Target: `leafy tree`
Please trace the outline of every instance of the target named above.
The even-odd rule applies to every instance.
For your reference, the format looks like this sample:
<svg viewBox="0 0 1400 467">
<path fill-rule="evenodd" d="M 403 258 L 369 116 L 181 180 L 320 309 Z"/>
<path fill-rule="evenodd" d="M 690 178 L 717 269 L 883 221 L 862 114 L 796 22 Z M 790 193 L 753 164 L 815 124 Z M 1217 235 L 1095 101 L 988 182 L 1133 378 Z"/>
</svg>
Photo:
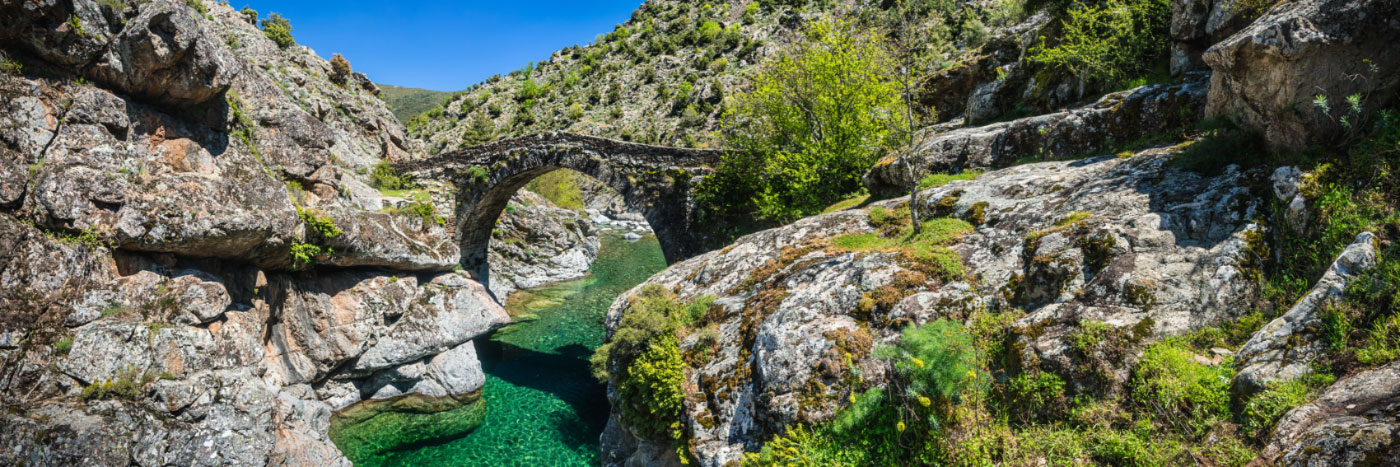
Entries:
<svg viewBox="0 0 1400 467">
<path fill-rule="evenodd" d="M 470 146 L 478 145 L 495 140 L 495 126 L 493 121 L 480 113 L 473 114 L 470 124 L 463 135 L 463 144 Z"/>
<path fill-rule="evenodd" d="M 270 14 L 268 18 L 262 21 L 263 30 L 264 34 L 281 48 L 287 48 L 295 43 L 292 33 L 292 27 L 287 19 L 275 12 Z"/>
<path fill-rule="evenodd" d="M 1102 3 L 1077 3 L 1066 12 L 1066 16 L 1062 21 L 1063 32 L 1054 46 L 1048 46 L 1043 35 L 1034 58 L 1056 69 L 1070 73 L 1083 73 L 1086 77 L 1106 82 L 1115 82 L 1148 70 L 1152 60 L 1162 57 L 1166 50 L 1171 9 L 1171 0 L 1108 0 Z"/>
<path fill-rule="evenodd" d="M 532 80 L 526 79 L 523 83 L 519 91 L 516 96 L 516 100 L 520 102 L 536 99 L 542 96 L 544 92 L 544 89 Z"/>
<path fill-rule="evenodd" d="M 924 112 L 917 112 L 918 106 L 915 100 L 919 78 L 933 71 L 931 67 L 938 61 L 936 44 L 941 44 L 932 35 L 933 29 L 921 23 L 925 17 L 937 17 L 927 13 L 939 7 L 939 0 L 895 0 L 884 16 L 887 31 L 886 43 L 896 62 L 894 77 L 900 88 L 905 118 L 902 122 L 904 126 L 899 133 L 902 138 L 898 143 L 901 154 L 912 154 L 915 132 L 922 121 L 933 119 L 935 110 L 931 108 Z M 910 206 L 918 206 L 917 199 L 920 177 L 916 172 L 913 161 L 906 158 L 903 162 L 907 173 Z M 918 233 L 922 225 L 919 217 L 919 210 L 911 208 L 910 213 L 914 232 Z"/>
<path fill-rule="evenodd" d="M 806 32 L 807 39 L 776 59 L 761 65 L 746 91 L 734 95 L 723 116 L 722 132 L 731 151 L 701 187 L 700 197 L 709 210 L 725 213 L 752 211 L 769 220 L 785 221 L 820 212 L 823 208 L 860 189 L 860 176 L 901 140 L 908 117 L 899 84 L 888 75 L 892 60 L 875 37 L 855 30 L 848 22 L 817 21 Z"/>
</svg>

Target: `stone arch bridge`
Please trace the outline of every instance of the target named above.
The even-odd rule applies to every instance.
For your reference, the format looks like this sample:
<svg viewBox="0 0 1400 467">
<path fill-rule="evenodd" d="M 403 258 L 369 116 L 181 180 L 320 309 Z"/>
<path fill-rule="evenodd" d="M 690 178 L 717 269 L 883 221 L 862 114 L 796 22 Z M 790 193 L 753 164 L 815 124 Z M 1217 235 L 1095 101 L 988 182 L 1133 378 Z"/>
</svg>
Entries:
<svg viewBox="0 0 1400 467">
<path fill-rule="evenodd" d="M 691 196 L 692 178 L 709 174 L 724 151 L 655 146 L 561 132 L 554 132 L 508 139 L 448 152 L 428 158 L 395 163 L 391 166 L 401 173 L 420 179 L 435 179 L 456 185 L 456 232 L 461 249 L 463 266 L 486 277 L 487 249 L 495 222 L 515 192 L 536 177 L 561 168 L 571 169 L 595 178 L 618 192 L 629 208 L 643 215 L 657 236 L 667 262 L 673 263 L 703 252 L 706 237 L 694 224 L 694 203 Z"/>
</svg>

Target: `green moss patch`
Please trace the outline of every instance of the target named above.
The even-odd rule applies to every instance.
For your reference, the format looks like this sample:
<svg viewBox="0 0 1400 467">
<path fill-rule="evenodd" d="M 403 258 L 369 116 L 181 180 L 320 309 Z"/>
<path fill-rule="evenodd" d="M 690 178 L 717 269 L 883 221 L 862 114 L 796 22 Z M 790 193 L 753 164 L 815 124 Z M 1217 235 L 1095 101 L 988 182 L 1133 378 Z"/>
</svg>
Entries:
<svg viewBox="0 0 1400 467">
<path fill-rule="evenodd" d="M 961 256 L 947 247 L 963 236 L 975 230 L 973 225 L 960 219 L 938 218 L 923 222 L 920 231 L 916 233 L 907 226 L 880 233 L 843 234 L 832 239 L 832 246 L 842 250 L 897 252 L 900 258 L 917 270 L 932 274 L 946 281 L 959 280 L 966 275 Z M 872 209 L 871 218 L 872 224 L 878 220 Z M 886 216 L 879 216 L 882 221 Z"/>
</svg>

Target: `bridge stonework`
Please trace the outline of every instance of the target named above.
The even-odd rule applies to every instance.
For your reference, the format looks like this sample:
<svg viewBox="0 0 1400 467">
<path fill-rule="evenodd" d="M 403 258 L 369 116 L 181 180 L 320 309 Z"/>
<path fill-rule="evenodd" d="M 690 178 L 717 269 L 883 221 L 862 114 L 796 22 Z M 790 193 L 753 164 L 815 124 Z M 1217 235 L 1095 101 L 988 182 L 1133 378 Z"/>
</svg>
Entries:
<svg viewBox="0 0 1400 467">
<path fill-rule="evenodd" d="M 617 191 L 629 208 L 643 215 L 657 236 L 667 262 L 673 263 L 704 252 L 705 235 L 693 225 L 695 206 L 691 191 L 695 177 L 708 175 L 723 151 L 654 146 L 560 132 L 508 139 L 444 153 L 436 156 L 391 164 L 394 169 L 418 179 L 434 179 L 453 183 L 456 187 L 455 229 L 461 249 L 463 267 L 488 281 L 487 250 L 496 221 L 514 193 L 536 177 L 561 168 L 571 169 L 590 176 Z"/>
</svg>

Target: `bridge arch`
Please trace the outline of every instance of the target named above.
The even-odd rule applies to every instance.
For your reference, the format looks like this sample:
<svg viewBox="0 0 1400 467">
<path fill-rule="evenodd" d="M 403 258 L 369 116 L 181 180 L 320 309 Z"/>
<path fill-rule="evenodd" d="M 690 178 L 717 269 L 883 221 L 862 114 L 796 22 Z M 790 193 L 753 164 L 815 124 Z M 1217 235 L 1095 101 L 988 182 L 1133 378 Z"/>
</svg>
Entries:
<svg viewBox="0 0 1400 467">
<path fill-rule="evenodd" d="M 655 233 L 668 264 L 702 253 L 706 238 L 692 225 L 694 206 L 691 190 L 696 177 L 708 174 L 719 159 L 720 151 L 653 146 L 567 133 L 546 133 L 500 141 L 449 152 L 433 157 L 393 164 L 394 169 L 417 178 L 428 178 L 452 182 L 456 188 L 455 228 L 463 266 L 488 283 L 487 251 L 494 226 L 512 196 L 534 178 L 559 169 L 570 169 L 596 179 L 619 193 L 630 210 L 641 213 Z"/>
</svg>

